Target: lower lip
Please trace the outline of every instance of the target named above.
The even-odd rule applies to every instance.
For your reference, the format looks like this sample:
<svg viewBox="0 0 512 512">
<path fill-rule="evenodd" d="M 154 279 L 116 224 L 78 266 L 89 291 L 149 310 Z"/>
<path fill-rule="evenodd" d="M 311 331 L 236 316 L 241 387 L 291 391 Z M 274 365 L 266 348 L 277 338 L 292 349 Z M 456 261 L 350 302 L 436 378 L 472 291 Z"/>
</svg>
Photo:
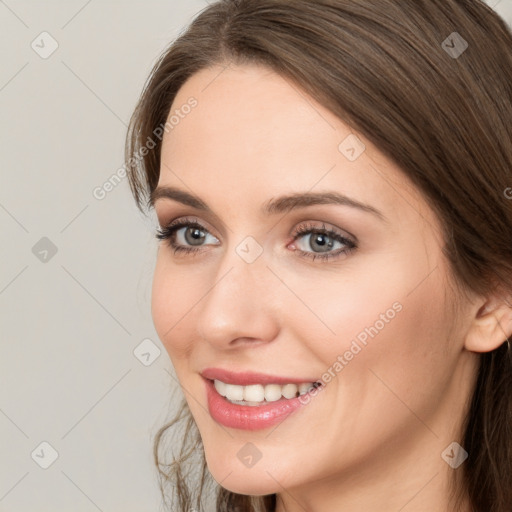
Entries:
<svg viewBox="0 0 512 512">
<path fill-rule="evenodd" d="M 208 409 L 211 416 L 215 421 L 227 427 L 246 430 L 258 430 L 270 427 L 282 421 L 292 413 L 302 406 L 307 405 L 316 394 L 312 395 L 308 393 L 299 397 L 288 399 L 283 399 L 260 406 L 246 406 L 231 403 L 224 397 L 219 394 L 215 388 L 213 381 L 205 379 L 207 390 Z M 305 397 L 308 402 L 303 402 Z"/>
</svg>

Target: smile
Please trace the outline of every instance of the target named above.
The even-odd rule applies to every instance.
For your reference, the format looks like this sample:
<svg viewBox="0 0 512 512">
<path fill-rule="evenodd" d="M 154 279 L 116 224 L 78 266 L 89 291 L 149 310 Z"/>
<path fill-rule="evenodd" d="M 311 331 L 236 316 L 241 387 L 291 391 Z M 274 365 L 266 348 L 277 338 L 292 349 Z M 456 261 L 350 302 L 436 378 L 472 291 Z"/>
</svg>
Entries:
<svg viewBox="0 0 512 512">
<path fill-rule="evenodd" d="M 239 385 L 226 383 L 217 379 L 212 380 L 203 377 L 206 387 L 206 394 L 209 414 L 214 421 L 225 427 L 252 431 L 268 428 L 281 422 L 295 411 L 318 399 L 316 391 L 317 387 L 323 390 L 323 385 L 319 383 L 257 384 Z"/>
<path fill-rule="evenodd" d="M 276 384 L 256 384 L 244 386 L 226 383 L 216 379 L 214 382 L 214 386 L 219 395 L 226 398 L 229 402 L 240 405 L 255 406 L 259 406 L 283 399 L 289 399 L 296 398 L 319 386 L 319 383 L 302 383 L 298 385 L 293 383 L 289 383 L 284 385 Z"/>
</svg>

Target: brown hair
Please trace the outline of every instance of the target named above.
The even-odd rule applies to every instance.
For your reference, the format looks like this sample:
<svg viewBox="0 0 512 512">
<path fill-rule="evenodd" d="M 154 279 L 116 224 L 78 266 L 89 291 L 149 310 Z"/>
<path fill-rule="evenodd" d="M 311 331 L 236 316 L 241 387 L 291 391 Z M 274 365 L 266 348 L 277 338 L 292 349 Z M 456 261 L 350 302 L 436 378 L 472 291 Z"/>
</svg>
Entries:
<svg viewBox="0 0 512 512">
<path fill-rule="evenodd" d="M 131 189 L 140 209 L 145 209 L 159 179 L 161 132 L 179 88 L 196 72 L 216 64 L 259 63 L 267 66 L 292 82 L 370 140 L 381 151 L 394 161 L 422 192 L 443 224 L 444 251 L 460 289 L 486 295 L 500 287 L 509 295 L 512 291 L 512 202 L 505 193 L 512 184 L 512 33 L 503 20 L 480 0 L 220 0 L 202 10 L 185 32 L 167 48 L 155 65 L 130 122 L 126 145 L 127 170 Z M 509 512 L 512 501 L 512 354 L 506 342 L 496 350 L 480 355 L 480 365 L 464 424 L 463 445 L 470 457 L 454 474 L 453 493 L 458 504 L 467 495 L 475 512 Z M 174 483 L 173 498 L 178 499 L 178 511 L 189 512 L 194 503 L 200 509 L 206 483 L 212 480 L 206 466 L 201 439 L 184 399 L 179 413 L 173 422 L 162 427 L 155 437 L 154 457 L 163 483 Z M 275 510 L 276 496 L 253 497 L 234 494 L 218 486 L 217 511 L 269 512 Z M 163 463 L 158 452 L 164 434 L 177 423 L 186 423 L 179 455 L 169 465 Z M 184 467 L 194 454 L 198 455 L 201 471 L 199 482 L 190 491 Z M 453 53 L 460 48 L 462 39 L 469 45 L 461 55 Z M 152 141 L 153 150 L 141 152 Z"/>
</svg>

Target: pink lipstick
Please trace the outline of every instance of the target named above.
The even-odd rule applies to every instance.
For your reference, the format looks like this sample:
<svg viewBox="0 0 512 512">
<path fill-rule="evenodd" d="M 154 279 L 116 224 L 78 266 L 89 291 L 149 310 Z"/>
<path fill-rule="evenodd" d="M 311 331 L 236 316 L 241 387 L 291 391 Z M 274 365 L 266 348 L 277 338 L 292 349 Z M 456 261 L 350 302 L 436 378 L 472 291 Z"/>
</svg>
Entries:
<svg viewBox="0 0 512 512">
<path fill-rule="evenodd" d="M 318 388 L 322 389 L 321 382 L 315 385 L 318 379 L 300 379 L 274 376 L 250 372 L 236 373 L 225 370 L 213 368 L 208 368 L 201 372 L 205 382 L 209 413 L 215 421 L 224 426 L 232 428 L 248 430 L 258 430 L 270 427 L 282 421 L 292 413 L 310 402 L 317 394 Z M 288 383 L 288 389 L 297 389 L 297 385 L 302 384 L 302 395 L 290 397 L 282 396 L 276 399 L 279 395 L 273 397 L 272 401 L 251 402 L 251 405 L 236 403 L 221 395 L 214 384 L 214 380 L 220 381 L 225 384 L 239 386 L 264 385 L 283 385 L 283 391 Z M 304 391 L 305 386 L 310 391 Z M 236 391 L 241 392 L 241 387 Z"/>
</svg>

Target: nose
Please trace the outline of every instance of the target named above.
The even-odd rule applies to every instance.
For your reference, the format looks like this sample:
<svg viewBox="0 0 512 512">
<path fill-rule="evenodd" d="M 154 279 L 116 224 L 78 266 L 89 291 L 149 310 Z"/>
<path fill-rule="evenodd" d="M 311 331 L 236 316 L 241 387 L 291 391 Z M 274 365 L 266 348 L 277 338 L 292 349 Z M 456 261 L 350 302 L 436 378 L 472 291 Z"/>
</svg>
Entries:
<svg viewBox="0 0 512 512">
<path fill-rule="evenodd" d="M 277 317 L 279 309 L 277 289 L 281 283 L 267 267 L 263 256 L 251 263 L 246 262 L 232 250 L 230 257 L 226 256 L 213 279 L 209 290 L 201 301 L 201 306 L 198 312 L 197 328 L 202 339 L 219 349 L 228 349 L 235 348 L 250 341 L 255 342 L 270 342 L 276 337 L 279 329 L 279 322 Z"/>
</svg>

